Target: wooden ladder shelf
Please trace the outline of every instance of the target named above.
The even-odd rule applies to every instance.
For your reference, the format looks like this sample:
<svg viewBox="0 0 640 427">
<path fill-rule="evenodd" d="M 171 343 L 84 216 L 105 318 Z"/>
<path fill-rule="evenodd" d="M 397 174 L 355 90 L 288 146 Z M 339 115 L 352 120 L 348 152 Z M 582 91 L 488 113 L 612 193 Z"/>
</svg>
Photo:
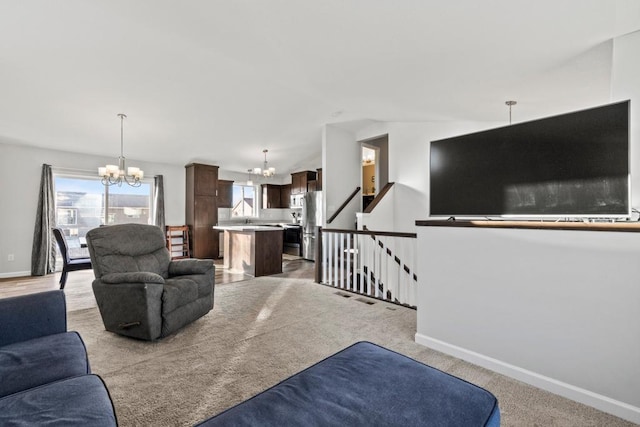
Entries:
<svg viewBox="0 0 640 427">
<path fill-rule="evenodd" d="M 167 247 L 170 253 L 171 259 L 175 259 L 190 258 L 189 228 L 186 224 L 181 226 L 166 226 L 166 233 Z"/>
</svg>

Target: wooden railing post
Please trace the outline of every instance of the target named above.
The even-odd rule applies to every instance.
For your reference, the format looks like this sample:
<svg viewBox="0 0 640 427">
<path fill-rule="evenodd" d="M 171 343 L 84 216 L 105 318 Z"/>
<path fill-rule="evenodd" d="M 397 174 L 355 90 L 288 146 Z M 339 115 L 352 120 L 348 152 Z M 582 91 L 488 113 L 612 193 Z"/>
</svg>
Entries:
<svg viewBox="0 0 640 427">
<path fill-rule="evenodd" d="M 315 230 L 315 283 L 322 283 L 322 264 L 324 260 L 322 255 L 323 251 L 322 247 L 323 245 L 322 237 L 323 239 L 322 226 L 317 226 Z"/>
</svg>

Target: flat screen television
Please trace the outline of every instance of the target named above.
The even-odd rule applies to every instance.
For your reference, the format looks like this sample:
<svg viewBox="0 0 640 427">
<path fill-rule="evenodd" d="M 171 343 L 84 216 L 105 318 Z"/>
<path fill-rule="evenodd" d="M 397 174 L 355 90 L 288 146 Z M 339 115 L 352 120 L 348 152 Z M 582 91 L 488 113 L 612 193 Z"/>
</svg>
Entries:
<svg viewBox="0 0 640 427">
<path fill-rule="evenodd" d="M 566 218 L 624 218 L 630 216 L 629 133 L 629 118 L 630 100 L 589 109 L 470 134 L 434 141 L 430 145 L 430 215 L 450 217 L 543 217 Z"/>
</svg>

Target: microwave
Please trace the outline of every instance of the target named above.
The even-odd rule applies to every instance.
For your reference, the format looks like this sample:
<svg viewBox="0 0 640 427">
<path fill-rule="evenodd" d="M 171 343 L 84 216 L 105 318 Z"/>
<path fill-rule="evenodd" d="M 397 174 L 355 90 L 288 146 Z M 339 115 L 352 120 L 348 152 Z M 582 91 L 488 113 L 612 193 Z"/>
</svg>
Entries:
<svg viewBox="0 0 640 427">
<path fill-rule="evenodd" d="M 300 208 L 303 206 L 304 194 L 296 194 L 290 196 L 290 208 Z"/>
</svg>

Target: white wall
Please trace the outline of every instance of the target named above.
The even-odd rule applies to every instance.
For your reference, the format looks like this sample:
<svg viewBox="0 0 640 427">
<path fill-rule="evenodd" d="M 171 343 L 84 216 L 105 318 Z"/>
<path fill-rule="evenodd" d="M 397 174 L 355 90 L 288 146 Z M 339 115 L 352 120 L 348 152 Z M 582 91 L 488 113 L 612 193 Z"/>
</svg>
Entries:
<svg viewBox="0 0 640 427">
<path fill-rule="evenodd" d="M 399 185 L 394 184 L 380 202 L 375 207 L 374 211 L 370 213 L 357 213 L 357 230 L 363 230 L 365 226 L 368 230 L 378 231 L 393 231 L 395 213 L 396 199 L 395 194 Z"/>
<path fill-rule="evenodd" d="M 10 277 L 18 275 L 29 275 L 31 268 L 30 264 L 33 236 L 38 199 L 42 164 L 46 163 L 55 167 L 86 170 L 97 172 L 97 167 L 114 162 L 114 158 L 87 155 L 18 145 L 0 143 L 0 198 L 3 206 L 0 210 L 0 224 L 2 224 L 3 235 L 0 241 L 0 277 Z M 165 201 L 165 216 L 167 224 L 185 224 L 185 167 L 140 161 L 133 159 L 127 159 L 127 164 L 141 167 L 148 178 L 161 173 L 164 177 Z M 7 261 L 9 254 L 14 254 L 15 261 L 11 262 Z"/>
<path fill-rule="evenodd" d="M 418 227 L 418 262 L 420 266 L 416 342 L 630 420 L 640 424 L 640 287 L 637 282 L 640 272 L 640 264 L 637 260 L 640 249 L 640 233 L 592 231 L 437 227 Z"/>
<path fill-rule="evenodd" d="M 323 170 L 323 215 L 325 227 L 344 229 L 355 229 L 356 215 L 361 209 L 361 197 L 356 196 L 330 225 L 325 223 L 333 215 L 346 199 L 360 184 L 361 176 L 361 147 L 356 141 L 355 134 L 339 127 L 331 125 L 325 125 L 323 129 L 323 156 L 322 160 Z"/>
<path fill-rule="evenodd" d="M 631 132 L 631 159 L 630 170 L 631 174 L 632 206 L 636 207 L 640 206 L 640 54 L 640 31 L 632 33 L 615 39 L 613 53 L 612 92 L 612 101 L 631 100 L 630 128 Z"/>
</svg>

